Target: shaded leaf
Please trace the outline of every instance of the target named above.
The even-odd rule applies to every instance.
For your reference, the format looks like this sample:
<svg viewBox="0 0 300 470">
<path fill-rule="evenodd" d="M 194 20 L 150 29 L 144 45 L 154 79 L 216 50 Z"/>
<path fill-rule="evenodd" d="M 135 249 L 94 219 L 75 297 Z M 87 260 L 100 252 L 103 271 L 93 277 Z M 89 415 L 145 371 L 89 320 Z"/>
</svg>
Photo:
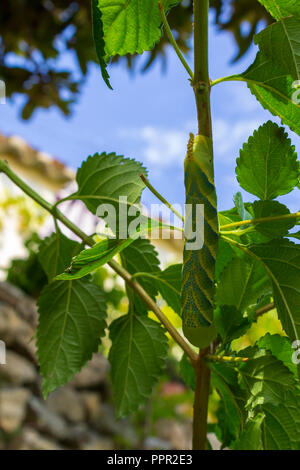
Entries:
<svg viewBox="0 0 300 470">
<path fill-rule="evenodd" d="M 131 274 L 141 273 L 158 274 L 160 271 L 160 264 L 156 250 L 149 240 L 145 239 L 137 239 L 121 252 L 121 259 L 123 267 Z M 127 285 L 126 287 L 128 296 L 131 303 L 138 312 L 147 311 L 148 308 L 142 299 Z M 158 293 L 157 285 L 151 277 L 142 277 L 138 279 L 140 284 L 154 300 Z"/>
<path fill-rule="evenodd" d="M 222 273 L 227 264 L 233 259 L 233 251 L 230 245 L 227 243 L 221 238 L 219 238 L 218 252 L 217 256 L 216 265 L 216 280 L 219 281 Z"/>
<path fill-rule="evenodd" d="M 69 239 L 60 232 L 51 234 L 53 235 L 44 239 L 39 249 L 38 257 L 41 265 L 48 277 L 49 282 L 58 274 L 62 273 L 70 264 L 73 257 L 80 251 L 81 247 L 79 243 Z"/>
<path fill-rule="evenodd" d="M 111 366 L 111 374 L 113 389 L 114 400 L 118 417 L 124 416 L 130 414 L 138 409 L 139 405 L 144 403 L 151 393 L 161 374 L 164 367 L 167 356 L 168 344 L 167 338 L 162 327 L 156 322 L 143 315 L 137 315 L 127 314 L 114 321 L 110 326 L 110 336 L 112 343 L 109 355 L 109 359 Z"/>
<path fill-rule="evenodd" d="M 294 238 L 300 240 L 300 232 L 295 233 L 289 234 L 289 237 Z"/>
<path fill-rule="evenodd" d="M 270 403 L 274 405 L 280 405 L 284 401 L 287 390 L 293 390 L 296 384 L 294 376 L 284 364 L 269 353 L 266 353 L 261 349 L 254 357 L 250 358 L 248 362 L 243 364 L 239 368 L 239 372 L 242 378 L 242 382 L 246 389 L 248 396 L 247 407 L 253 408 L 259 405 Z"/>
<path fill-rule="evenodd" d="M 45 397 L 52 391 L 59 387 L 64 385 L 92 358 L 92 354 L 98 351 L 101 336 L 104 336 L 106 312 L 103 292 L 94 284 L 86 280 L 77 280 L 75 281 L 55 281 L 44 288 L 38 301 L 39 321 L 37 333 L 37 344 L 40 369 L 43 377 L 43 393 Z"/>
<path fill-rule="evenodd" d="M 219 306 L 223 305 L 236 307 L 236 310 L 244 313 L 252 305 L 256 305 L 258 300 L 264 293 L 268 293 L 271 289 L 270 282 L 266 272 L 258 262 L 248 257 L 236 257 L 224 268 L 216 293 L 216 300 Z"/>
<path fill-rule="evenodd" d="M 260 49 L 264 55 L 279 64 L 286 73 L 291 75 L 295 80 L 299 80 L 300 76 L 300 34 L 299 30 L 300 26 L 300 19 L 293 16 L 290 16 L 272 24 L 255 36 L 255 43 L 258 44 Z"/>
<path fill-rule="evenodd" d="M 93 32 L 93 36 L 96 50 L 100 66 L 102 77 L 108 87 L 112 90 L 109 80 L 109 75 L 106 68 L 107 66 L 105 59 L 105 45 L 101 11 L 98 7 L 99 0 L 92 0 L 92 12 Z"/>
<path fill-rule="evenodd" d="M 291 15 L 296 15 L 300 17 L 300 8 L 298 0 L 259 0 L 262 5 L 271 13 L 274 18 L 278 20 L 281 18 Z"/>
<path fill-rule="evenodd" d="M 250 418 L 247 423 L 246 426 L 241 435 L 240 438 L 231 445 L 231 449 L 236 450 L 263 450 L 262 433 L 262 425 L 266 416 L 260 412 L 255 418 Z"/>
<path fill-rule="evenodd" d="M 175 264 L 177 265 L 172 265 L 155 275 L 157 288 L 163 298 L 172 309 L 179 315 L 181 311 L 181 282 L 182 268 L 182 264 Z"/>
<path fill-rule="evenodd" d="M 294 389 L 293 391 L 287 391 L 284 401 L 279 406 L 275 406 L 271 404 L 267 404 L 263 406 L 263 410 L 266 417 L 262 425 L 262 433 L 264 448 L 266 450 L 300 450 L 299 425 L 300 427 L 300 410 L 299 406 L 300 398 L 300 393 L 298 389 Z"/>
<path fill-rule="evenodd" d="M 253 254 L 258 261 L 262 264 L 268 273 L 273 285 L 274 300 L 278 315 L 285 330 L 291 340 L 300 339 L 300 246 L 293 243 L 286 239 L 272 241 L 266 244 L 259 245 L 255 245 L 249 248 L 249 252 Z"/>
<path fill-rule="evenodd" d="M 220 437 L 224 446 L 228 445 L 239 437 L 240 431 L 244 426 L 246 416 L 245 409 L 245 393 L 240 387 L 238 380 L 238 373 L 233 367 L 221 364 L 210 363 L 210 367 L 212 370 L 212 385 L 216 388 L 221 400 L 220 405 L 217 411 L 218 423 L 218 427 L 220 430 Z"/>
<path fill-rule="evenodd" d="M 217 328 L 218 332 L 220 335 L 224 344 L 226 344 L 239 337 L 243 335 L 251 325 L 251 323 L 247 317 L 244 317 L 242 313 L 236 307 L 224 305 L 217 308 L 214 315 Z"/>
<path fill-rule="evenodd" d="M 196 380 L 195 375 L 195 371 L 192 365 L 190 360 L 185 353 L 184 353 L 179 364 L 180 374 L 182 378 L 186 385 L 190 387 L 193 391 L 195 388 L 195 384 Z"/>
<path fill-rule="evenodd" d="M 297 219 L 295 218 L 289 218 L 285 219 L 258 223 L 254 225 L 257 231 L 266 237 L 271 240 L 273 239 L 280 238 L 288 234 L 289 230 L 293 228 L 296 223 Z M 285 206 L 276 201 L 257 201 L 253 203 L 254 218 L 257 219 L 269 217 L 274 217 L 290 215 L 289 209 Z"/>
<path fill-rule="evenodd" d="M 257 344 L 259 348 L 265 349 L 271 352 L 273 356 L 280 360 L 296 377 L 297 374 L 297 369 L 296 365 L 292 362 L 292 358 L 294 351 L 288 338 L 278 335 L 279 334 L 272 335 L 268 333 L 258 340 Z"/>
</svg>

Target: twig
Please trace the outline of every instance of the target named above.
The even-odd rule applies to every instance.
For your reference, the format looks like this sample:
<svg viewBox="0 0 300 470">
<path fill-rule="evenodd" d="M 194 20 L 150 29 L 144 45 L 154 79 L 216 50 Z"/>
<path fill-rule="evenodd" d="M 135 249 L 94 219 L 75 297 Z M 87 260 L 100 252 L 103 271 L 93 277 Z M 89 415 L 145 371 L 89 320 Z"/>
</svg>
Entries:
<svg viewBox="0 0 300 470">
<path fill-rule="evenodd" d="M 191 347 L 180 334 L 148 294 L 138 282 L 132 279 L 132 276 L 121 266 L 115 260 L 111 260 L 107 263 L 116 273 L 120 275 L 124 280 L 142 299 L 146 304 L 155 314 L 174 340 L 176 342 L 180 345 L 184 352 L 189 356 L 193 363 L 197 360 L 197 355 Z M 93 246 L 95 242 L 92 237 L 87 235 L 78 227 L 60 212 L 56 206 L 53 206 L 45 200 L 12 171 L 6 162 L 0 160 L 0 173 L 2 172 L 21 189 L 21 190 L 58 220 L 61 222 L 82 240 L 87 246 Z"/>
<path fill-rule="evenodd" d="M 246 225 L 251 225 L 276 221 L 287 220 L 295 218 L 300 218 L 300 212 L 297 212 L 297 213 L 281 215 L 282 216 L 276 216 L 261 218 L 254 219 L 236 222 L 224 225 L 220 227 L 220 230 L 223 230 Z"/>
<path fill-rule="evenodd" d="M 206 357 L 208 361 L 216 362 L 235 363 L 244 362 L 248 362 L 249 358 L 239 357 L 224 356 L 220 355 L 216 355 L 208 354 Z"/>
<path fill-rule="evenodd" d="M 274 309 L 275 309 L 275 305 L 273 302 L 268 304 L 267 305 L 262 307 L 256 311 L 256 318 L 257 318 L 270 311 Z"/>
<path fill-rule="evenodd" d="M 192 80 L 194 77 L 193 72 L 187 63 L 175 40 L 170 27 L 167 20 L 162 3 L 159 0 L 158 4 L 163 24 L 170 42 L 172 45 L 179 59 L 188 73 Z"/>
<path fill-rule="evenodd" d="M 165 205 L 184 223 L 184 217 L 167 201 L 151 184 L 143 174 L 140 174 L 140 177 L 144 183 L 153 194 Z"/>
</svg>

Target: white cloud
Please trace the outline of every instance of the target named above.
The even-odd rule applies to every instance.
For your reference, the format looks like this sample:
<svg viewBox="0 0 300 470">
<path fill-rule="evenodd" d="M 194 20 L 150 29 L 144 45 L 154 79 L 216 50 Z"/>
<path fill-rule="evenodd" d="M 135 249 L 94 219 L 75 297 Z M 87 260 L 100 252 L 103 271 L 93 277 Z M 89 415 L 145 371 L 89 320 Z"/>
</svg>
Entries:
<svg viewBox="0 0 300 470">
<path fill-rule="evenodd" d="M 231 95 L 234 102 L 235 108 L 242 112 L 244 114 L 252 112 L 258 112 L 261 110 L 261 106 L 255 96 L 250 93 L 248 88 L 243 86 L 236 86 L 236 83 L 234 83 L 234 86 L 230 87 L 229 91 Z"/>
<path fill-rule="evenodd" d="M 215 152 L 217 156 L 225 157 L 225 161 L 229 163 L 235 160 L 243 143 L 247 141 L 250 135 L 252 135 L 254 130 L 258 128 L 261 124 L 261 122 L 257 120 L 240 120 L 234 123 L 218 118 L 214 122 L 213 129 L 214 127 L 214 142 Z"/>
<path fill-rule="evenodd" d="M 186 149 L 189 136 L 188 131 L 184 128 L 183 130 L 169 129 L 151 126 L 145 126 L 138 129 L 125 129 L 120 132 L 121 137 L 130 138 L 140 142 L 140 144 L 142 151 L 142 157 L 148 162 L 156 165 L 162 167 L 177 165 L 182 165 L 186 153 Z"/>
<path fill-rule="evenodd" d="M 141 149 L 141 156 L 146 162 L 151 163 L 158 167 L 178 166 L 182 166 L 186 151 L 190 131 L 195 132 L 196 128 L 196 124 L 193 120 L 183 125 L 181 129 L 159 127 L 150 125 L 139 128 L 127 129 L 120 130 L 120 137 L 135 140 L 139 145 Z M 215 152 L 217 157 L 221 157 L 224 162 L 229 163 L 233 162 L 238 155 L 239 149 L 248 139 L 255 129 L 262 123 L 256 119 L 240 120 L 234 123 L 224 119 L 216 118 L 213 123 Z"/>
</svg>

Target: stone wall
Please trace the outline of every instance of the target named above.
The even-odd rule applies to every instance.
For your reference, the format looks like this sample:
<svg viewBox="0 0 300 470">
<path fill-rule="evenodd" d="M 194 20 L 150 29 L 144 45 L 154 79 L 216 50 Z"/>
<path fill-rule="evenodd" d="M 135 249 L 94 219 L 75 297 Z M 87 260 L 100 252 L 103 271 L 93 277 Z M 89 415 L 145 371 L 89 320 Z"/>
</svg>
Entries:
<svg viewBox="0 0 300 470">
<path fill-rule="evenodd" d="M 16 287 L 0 281 L 0 339 L 6 343 L 6 364 L 0 364 L 0 450 L 52 450 L 69 449 L 92 450 L 135 449 L 189 449 L 191 444 L 191 420 L 173 420 L 161 419 L 151 424 L 128 419 L 116 421 L 109 383 L 109 365 L 107 359 L 101 354 L 94 355 L 93 360 L 66 386 L 52 393 L 45 402 L 42 396 L 41 389 L 41 378 L 38 368 L 34 338 L 37 321 L 37 314 L 35 302 Z M 166 383 L 169 392 L 174 389 L 182 393 L 184 386 L 174 382 Z"/>
<path fill-rule="evenodd" d="M 84 370 L 67 386 L 51 394 L 46 401 L 41 396 L 41 379 L 37 366 L 34 336 L 37 319 L 37 314 L 34 301 L 27 297 L 18 289 L 5 283 L 0 283 L 0 339 L 6 343 L 6 365 L 0 365 L 0 449 L 30 449 L 34 450 L 53 449 L 111 449 L 123 447 L 134 448 L 139 446 L 136 432 L 127 420 L 115 422 L 114 411 L 111 401 L 108 374 L 108 362 L 101 354 L 97 354 Z"/>
</svg>

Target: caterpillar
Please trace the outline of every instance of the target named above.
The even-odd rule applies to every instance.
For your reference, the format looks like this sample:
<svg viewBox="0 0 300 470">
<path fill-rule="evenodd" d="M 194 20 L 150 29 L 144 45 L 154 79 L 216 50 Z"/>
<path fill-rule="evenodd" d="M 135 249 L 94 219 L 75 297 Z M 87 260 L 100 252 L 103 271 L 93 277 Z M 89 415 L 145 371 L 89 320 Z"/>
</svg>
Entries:
<svg viewBox="0 0 300 470">
<path fill-rule="evenodd" d="M 197 231 L 196 214 L 196 206 L 201 203 L 204 207 L 204 228 L 203 247 L 190 250 L 186 232 L 187 220 L 185 224 L 185 234 L 186 238 L 183 256 L 182 287 L 181 297 L 182 301 L 182 311 L 183 331 L 188 340 L 194 345 L 200 348 L 206 348 L 216 336 L 216 330 L 213 320 L 215 283 L 215 269 L 218 244 L 218 226 L 216 189 L 214 183 L 213 150 L 212 141 L 208 137 L 190 134 L 190 138 L 184 167 L 185 175 L 186 203 L 192 210 L 192 224 L 193 232 Z"/>
</svg>

